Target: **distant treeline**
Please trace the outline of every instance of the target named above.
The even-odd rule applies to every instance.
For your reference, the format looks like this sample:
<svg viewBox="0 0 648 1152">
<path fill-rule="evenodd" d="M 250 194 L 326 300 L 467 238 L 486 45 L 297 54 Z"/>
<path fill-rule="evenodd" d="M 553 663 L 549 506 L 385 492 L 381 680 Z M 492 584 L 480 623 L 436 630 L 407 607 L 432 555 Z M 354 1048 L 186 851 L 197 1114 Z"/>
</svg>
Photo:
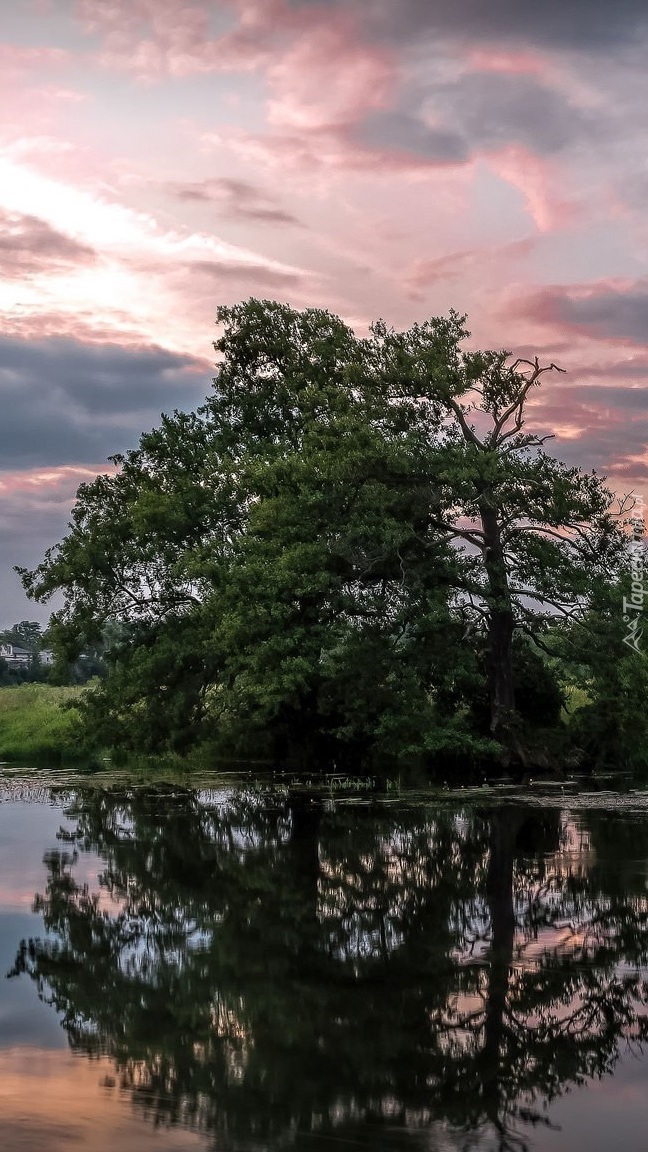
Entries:
<svg viewBox="0 0 648 1152">
<path fill-rule="evenodd" d="M 106 669 L 103 653 L 104 645 L 100 643 L 87 652 L 82 652 L 71 662 L 50 650 L 50 640 L 47 630 L 43 630 L 39 622 L 23 620 L 0 632 L 0 686 L 13 686 L 21 684 L 44 683 L 63 686 L 80 685 L 95 677 L 104 676 Z"/>
</svg>

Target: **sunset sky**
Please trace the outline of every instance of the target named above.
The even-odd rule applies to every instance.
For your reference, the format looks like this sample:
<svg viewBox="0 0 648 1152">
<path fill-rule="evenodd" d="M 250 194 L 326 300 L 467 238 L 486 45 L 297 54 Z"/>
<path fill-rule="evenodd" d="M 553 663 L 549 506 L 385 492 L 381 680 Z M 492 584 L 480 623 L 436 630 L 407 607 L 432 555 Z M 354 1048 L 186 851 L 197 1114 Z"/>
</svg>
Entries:
<svg viewBox="0 0 648 1152">
<path fill-rule="evenodd" d="M 164 410 L 195 407 L 211 387 L 216 306 L 254 295 L 333 310 L 362 333 L 377 316 L 400 328 L 453 307 L 468 314 L 474 344 L 557 360 L 569 373 L 549 379 L 534 403 L 533 423 L 556 436 L 553 449 L 562 459 L 604 472 L 617 490 L 648 491 L 648 214 L 648 4 L 643 0 L 334 0 L 75 0 L 0 1 L 0 627 L 25 617 L 46 621 L 50 610 L 27 602 L 11 566 L 37 563 L 46 547 L 62 537 L 77 485 L 104 469 L 108 455 L 132 447 Z"/>
</svg>

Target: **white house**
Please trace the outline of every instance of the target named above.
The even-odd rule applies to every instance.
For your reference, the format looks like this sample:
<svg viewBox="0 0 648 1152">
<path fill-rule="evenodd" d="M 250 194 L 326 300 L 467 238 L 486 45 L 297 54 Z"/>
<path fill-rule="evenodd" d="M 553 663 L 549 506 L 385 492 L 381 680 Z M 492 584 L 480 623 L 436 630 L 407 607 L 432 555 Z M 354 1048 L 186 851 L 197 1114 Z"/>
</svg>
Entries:
<svg viewBox="0 0 648 1152">
<path fill-rule="evenodd" d="M 11 668 L 28 668 L 31 660 L 31 652 L 13 644 L 4 643 L 0 645 L 0 658 L 6 661 L 7 665 Z"/>
</svg>

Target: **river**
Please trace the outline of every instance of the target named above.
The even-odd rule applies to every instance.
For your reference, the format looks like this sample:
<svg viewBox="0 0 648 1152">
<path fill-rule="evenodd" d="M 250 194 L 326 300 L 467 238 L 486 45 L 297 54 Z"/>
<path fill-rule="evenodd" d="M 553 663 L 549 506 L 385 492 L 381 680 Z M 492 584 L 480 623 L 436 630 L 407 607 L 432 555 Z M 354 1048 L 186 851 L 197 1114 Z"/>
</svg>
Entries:
<svg viewBox="0 0 648 1152">
<path fill-rule="evenodd" d="M 0 1142 L 4 1152 L 188 1150 L 338 1152 L 343 1149 L 512 1152 L 640 1152 L 648 1131 L 648 832 L 648 794 L 500 788 L 449 793 L 423 789 L 371 790 L 341 779 L 313 782 L 230 773 L 181 781 L 137 782 L 126 777 L 12 773 L 0 777 Z"/>
</svg>

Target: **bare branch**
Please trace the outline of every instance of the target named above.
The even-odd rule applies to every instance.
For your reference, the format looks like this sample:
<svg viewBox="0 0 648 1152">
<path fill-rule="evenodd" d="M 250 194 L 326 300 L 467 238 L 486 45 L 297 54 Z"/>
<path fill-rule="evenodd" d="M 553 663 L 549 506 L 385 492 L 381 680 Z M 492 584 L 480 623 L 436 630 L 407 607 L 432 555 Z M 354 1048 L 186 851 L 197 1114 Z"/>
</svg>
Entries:
<svg viewBox="0 0 648 1152">
<path fill-rule="evenodd" d="M 510 588 L 511 596 L 522 596 L 540 603 L 549 605 L 563 614 L 566 618 L 573 619 L 577 619 L 582 610 L 579 605 L 569 608 L 565 604 L 555 600 L 547 595 L 536 590 L 530 589 Z"/>
<path fill-rule="evenodd" d="M 465 419 L 465 415 L 459 403 L 452 398 L 447 401 L 448 406 L 454 413 L 460 425 L 464 438 L 478 448 L 483 449 L 484 445 L 470 426 Z"/>
<path fill-rule="evenodd" d="M 521 631 L 528 635 L 529 637 L 538 648 L 551 657 L 557 657 L 557 653 L 548 648 L 545 644 L 533 630 L 523 623 L 519 625 Z"/>
<path fill-rule="evenodd" d="M 495 419 L 494 427 L 488 442 L 494 447 L 510 436 L 521 430 L 523 422 L 523 407 L 528 393 L 542 375 L 549 371 L 566 372 L 553 363 L 540 368 L 537 356 L 533 362 L 520 358 L 516 360 L 509 370 L 509 374 L 513 375 L 520 364 L 527 364 L 533 370 L 520 389 L 516 397 L 500 416 Z M 515 413 L 515 420 L 514 428 L 505 433 L 504 437 L 499 436 L 508 421 Z"/>
</svg>

